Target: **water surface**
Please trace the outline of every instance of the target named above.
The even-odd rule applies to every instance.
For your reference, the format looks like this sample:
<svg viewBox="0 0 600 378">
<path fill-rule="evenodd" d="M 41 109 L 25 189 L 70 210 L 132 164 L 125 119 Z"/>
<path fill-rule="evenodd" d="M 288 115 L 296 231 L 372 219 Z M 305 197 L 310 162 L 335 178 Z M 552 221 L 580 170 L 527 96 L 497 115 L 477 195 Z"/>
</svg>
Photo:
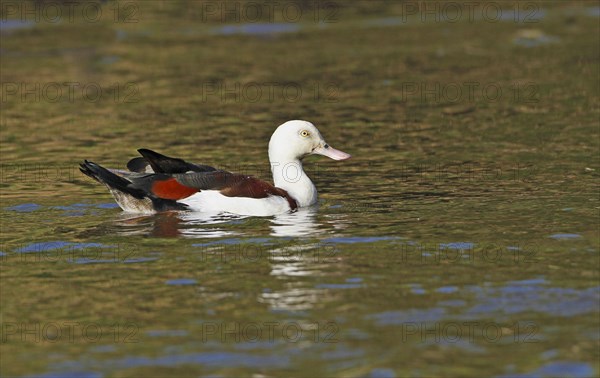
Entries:
<svg viewBox="0 0 600 378">
<path fill-rule="evenodd" d="M 497 22 L 488 22 L 481 16 L 450 23 L 452 16 L 421 21 L 419 13 L 406 18 L 400 3 L 369 2 L 316 12 L 309 6 L 298 22 L 264 16 L 258 23 L 202 16 L 201 5 L 142 1 L 115 20 L 111 3 L 104 4 L 105 16 L 98 22 L 1 22 L 2 132 L 0 286 L 2 333 L 0 375 L 51 377 L 225 376 L 322 376 L 399 377 L 409 376 L 588 377 L 598 375 L 600 285 L 598 271 L 599 32 L 597 9 L 584 2 L 537 3 L 537 8 L 517 9 L 509 5 Z M 181 213 L 144 216 L 121 213 L 104 187 L 78 173 L 77 164 L 84 158 L 118 169 L 142 147 L 270 180 L 266 149 L 271 132 L 283 121 L 299 118 L 315 122 L 331 145 L 354 155 L 350 161 L 336 162 L 319 157 L 307 157 L 304 166 L 319 190 L 319 204 L 294 213 L 262 218 Z"/>
</svg>

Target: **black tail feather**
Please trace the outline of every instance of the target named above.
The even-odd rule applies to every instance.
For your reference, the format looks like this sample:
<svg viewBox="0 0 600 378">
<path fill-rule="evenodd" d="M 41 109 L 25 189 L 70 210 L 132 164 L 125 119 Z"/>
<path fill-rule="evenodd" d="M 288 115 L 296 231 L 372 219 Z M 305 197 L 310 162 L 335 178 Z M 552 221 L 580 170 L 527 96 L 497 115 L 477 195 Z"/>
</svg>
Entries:
<svg viewBox="0 0 600 378">
<path fill-rule="evenodd" d="M 96 180 L 97 181 L 106 185 L 113 189 L 115 189 L 139 199 L 146 197 L 146 193 L 140 189 L 132 187 L 131 182 L 128 180 L 90 161 L 84 160 L 84 163 L 80 164 L 80 171 L 84 174 Z"/>
<path fill-rule="evenodd" d="M 119 191 L 140 200 L 149 199 L 155 211 L 187 210 L 189 209 L 187 205 L 179 203 L 173 200 L 158 198 L 145 190 L 143 185 L 138 187 L 130 181 L 110 171 L 95 163 L 85 160 L 80 166 L 80 171 L 84 174 L 103 184 L 107 185 L 111 189 Z M 147 176 L 142 176 L 141 179 L 148 178 L 155 175 L 149 175 Z M 143 182 L 144 184 L 151 183 L 151 180 L 147 182 Z"/>
<path fill-rule="evenodd" d="M 185 173 L 189 171 L 200 172 L 206 172 L 217 171 L 214 167 L 189 163 L 182 159 L 169 157 L 148 149 L 139 149 L 138 151 L 150 165 L 155 173 L 163 173 L 172 174 Z M 129 162 L 136 165 L 131 161 Z"/>
</svg>

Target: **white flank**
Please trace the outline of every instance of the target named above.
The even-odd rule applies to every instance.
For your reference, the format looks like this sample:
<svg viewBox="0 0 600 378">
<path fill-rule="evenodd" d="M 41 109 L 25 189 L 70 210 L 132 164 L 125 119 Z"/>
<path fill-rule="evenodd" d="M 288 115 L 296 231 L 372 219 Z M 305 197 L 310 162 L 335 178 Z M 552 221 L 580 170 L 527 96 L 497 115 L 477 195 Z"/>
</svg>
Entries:
<svg viewBox="0 0 600 378">
<path fill-rule="evenodd" d="M 225 212 L 242 215 L 259 216 L 269 216 L 284 213 L 290 211 L 290 206 L 285 198 L 277 196 L 271 196 L 259 199 L 244 197 L 230 197 L 222 195 L 219 191 L 208 190 L 204 190 L 184 199 L 177 201 L 189 206 L 194 211 L 211 212 L 216 213 L 221 212 Z"/>
</svg>

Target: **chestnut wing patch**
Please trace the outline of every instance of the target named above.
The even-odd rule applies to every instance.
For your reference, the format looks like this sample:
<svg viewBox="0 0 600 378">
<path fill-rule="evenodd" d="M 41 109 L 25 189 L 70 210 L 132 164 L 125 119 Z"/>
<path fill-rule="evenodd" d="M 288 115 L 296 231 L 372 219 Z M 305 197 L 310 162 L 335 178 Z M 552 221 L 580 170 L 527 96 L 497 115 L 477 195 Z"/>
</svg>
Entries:
<svg viewBox="0 0 600 378">
<path fill-rule="evenodd" d="M 287 196 L 287 192 L 283 189 L 277 188 L 266 182 L 250 176 L 247 176 L 242 179 L 235 180 L 232 184 L 221 189 L 220 193 L 226 196 L 233 197 L 265 198 L 271 195 L 275 195 L 284 197 Z"/>
<path fill-rule="evenodd" d="M 157 180 L 153 182 L 151 188 L 151 192 L 156 196 L 160 198 L 173 200 L 177 200 L 185 198 L 190 196 L 198 192 L 198 190 L 194 188 L 183 185 L 174 178 L 169 178 L 165 180 Z"/>
</svg>

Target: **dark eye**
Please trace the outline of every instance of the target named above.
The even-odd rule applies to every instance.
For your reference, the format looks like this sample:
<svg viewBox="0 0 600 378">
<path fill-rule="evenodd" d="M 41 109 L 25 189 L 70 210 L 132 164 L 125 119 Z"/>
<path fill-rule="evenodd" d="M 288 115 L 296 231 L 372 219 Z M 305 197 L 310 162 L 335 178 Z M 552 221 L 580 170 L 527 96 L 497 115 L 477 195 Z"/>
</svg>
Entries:
<svg viewBox="0 0 600 378">
<path fill-rule="evenodd" d="M 330 145 L 326 144 L 324 146 L 325 149 L 329 148 L 329 146 Z"/>
</svg>

